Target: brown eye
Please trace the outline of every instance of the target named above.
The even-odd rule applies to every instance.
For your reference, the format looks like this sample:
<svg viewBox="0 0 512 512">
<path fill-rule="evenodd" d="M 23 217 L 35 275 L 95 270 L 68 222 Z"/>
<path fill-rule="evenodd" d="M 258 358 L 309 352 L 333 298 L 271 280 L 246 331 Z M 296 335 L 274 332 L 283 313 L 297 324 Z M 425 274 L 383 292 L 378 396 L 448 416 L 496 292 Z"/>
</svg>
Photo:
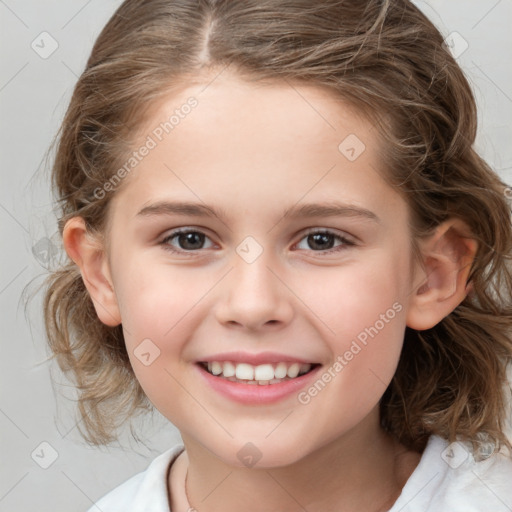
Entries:
<svg viewBox="0 0 512 512">
<path fill-rule="evenodd" d="M 204 234 L 196 232 L 189 232 L 187 233 L 181 233 L 177 235 L 178 243 L 182 249 L 189 250 L 200 249 L 204 243 L 205 238 Z"/>
<path fill-rule="evenodd" d="M 326 252 L 324 253 L 335 252 L 345 249 L 350 246 L 355 246 L 354 242 L 345 237 L 333 232 L 324 230 L 325 231 L 314 231 L 306 234 L 297 245 L 298 249 L 311 250 L 315 252 Z"/>
<path fill-rule="evenodd" d="M 311 249 L 320 250 L 325 250 L 330 249 L 334 246 L 335 238 L 334 236 L 326 233 L 317 233 L 309 235 L 308 234 L 307 241 L 308 244 Z"/>
<path fill-rule="evenodd" d="M 202 232 L 194 230 L 181 230 L 179 231 L 174 231 L 162 240 L 161 244 L 164 248 L 173 252 L 184 252 L 197 251 L 201 249 L 207 248 L 213 245 L 210 240 L 210 246 L 204 247 L 205 241 L 209 241 L 209 238 Z"/>
</svg>

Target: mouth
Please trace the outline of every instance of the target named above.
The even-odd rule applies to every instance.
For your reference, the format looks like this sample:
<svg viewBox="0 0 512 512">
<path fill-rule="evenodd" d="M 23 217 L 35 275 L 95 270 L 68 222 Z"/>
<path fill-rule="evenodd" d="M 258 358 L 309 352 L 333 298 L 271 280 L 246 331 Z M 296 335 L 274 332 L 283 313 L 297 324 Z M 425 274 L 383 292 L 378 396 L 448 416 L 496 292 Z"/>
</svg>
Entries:
<svg viewBox="0 0 512 512">
<path fill-rule="evenodd" d="M 277 363 L 267 363 L 258 365 L 229 361 L 202 361 L 197 364 L 211 375 L 217 378 L 237 383 L 261 386 L 274 385 L 299 378 L 315 370 L 321 364 L 315 363 L 281 362 Z"/>
</svg>

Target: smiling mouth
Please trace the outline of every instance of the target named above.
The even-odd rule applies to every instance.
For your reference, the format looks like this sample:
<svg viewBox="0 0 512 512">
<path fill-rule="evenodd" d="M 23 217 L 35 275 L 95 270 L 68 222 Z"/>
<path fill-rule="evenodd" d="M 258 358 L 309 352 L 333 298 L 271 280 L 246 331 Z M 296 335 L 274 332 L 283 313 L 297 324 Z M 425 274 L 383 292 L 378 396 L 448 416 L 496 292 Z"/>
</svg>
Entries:
<svg viewBox="0 0 512 512">
<path fill-rule="evenodd" d="M 236 363 L 228 361 L 210 361 L 197 363 L 206 371 L 213 376 L 223 379 L 243 384 L 262 385 L 272 385 L 291 380 L 296 379 L 310 372 L 320 365 L 315 363 L 299 363 L 295 362 L 291 363 L 282 362 L 278 363 L 269 363 L 258 365 L 253 365 L 246 363 Z"/>
</svg>

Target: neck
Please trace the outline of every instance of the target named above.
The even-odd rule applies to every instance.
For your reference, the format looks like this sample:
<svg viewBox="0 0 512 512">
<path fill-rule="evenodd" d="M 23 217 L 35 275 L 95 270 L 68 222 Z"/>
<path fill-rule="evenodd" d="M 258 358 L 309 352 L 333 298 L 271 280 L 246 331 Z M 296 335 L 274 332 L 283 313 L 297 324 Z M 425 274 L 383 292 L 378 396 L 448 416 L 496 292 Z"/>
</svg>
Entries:
<svg viewBox="0 0 512 512">
<path fill-rule="evenodd" d="M 387 511 L 397 499 L 405 483 L 419 461 L 420 455 L 407 450 L 380 429 L 371 416 L 364 424 L 316 450 L 300 460 L 285 466 L 266 468 L 247 468 L 228 465 L 195 441 L 182 435 L 186 448 L 187 461 L 186 474 L 186 490 L 190 508 L 198 512 L 234 512 L 240 510 L 255 512 L 263 509 L 269 512 L 297 512 L 305 510 L 309 512 L 359 511 L 378 512 Z"/>
</svg>

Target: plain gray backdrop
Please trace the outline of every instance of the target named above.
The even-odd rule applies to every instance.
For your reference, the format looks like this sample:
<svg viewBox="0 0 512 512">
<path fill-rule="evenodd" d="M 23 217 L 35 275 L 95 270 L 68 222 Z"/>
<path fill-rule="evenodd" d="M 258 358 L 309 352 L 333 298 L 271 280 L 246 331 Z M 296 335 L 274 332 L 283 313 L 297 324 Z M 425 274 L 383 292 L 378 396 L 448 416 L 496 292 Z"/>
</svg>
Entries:
<svg viewBox="0 0 512 512">
<path fill-rule="evenodd" d="M 0 133 L 1 156 L 0 225 L 2 248 L 0 255 L 1 366 L 0 425 L 0 511 L 79 512 L 87 510 L 97 499 L 132 475 L 144 469 L 155 456 L 180 441 L 179 432 L 156 412 L 154 419 L 137 422 L 140 435 L 147 440 L 147 446 L 135 443 L 124 431 L 118 447 L 92 448 L 81 439 L 77 430 L 72 387 L 52 364 L 46 362 L 47 352 L 41 317 L 41 293 L 31 302 L 27 320 L 21 295 L 29 282 L 41 283 L 47 263 L 58 257 L 59 239 L 43 157 L 57 131 L 76 81 L 84 66 L 96 36 L 121 2 L 117 0 L 0 0 L 1 67 L 0 76 Z M 512 0 L 430 0 L 416 2 L 449 40 L 460 64 L 471 82 L 478 102 L 480 123 L 477 145 L 480 152 L 508 183 L 512 182 L 512 69 L 510 58 L 512 46 Z M 52 386 L 51 371 L 55 382 Z"/>
</svg>

